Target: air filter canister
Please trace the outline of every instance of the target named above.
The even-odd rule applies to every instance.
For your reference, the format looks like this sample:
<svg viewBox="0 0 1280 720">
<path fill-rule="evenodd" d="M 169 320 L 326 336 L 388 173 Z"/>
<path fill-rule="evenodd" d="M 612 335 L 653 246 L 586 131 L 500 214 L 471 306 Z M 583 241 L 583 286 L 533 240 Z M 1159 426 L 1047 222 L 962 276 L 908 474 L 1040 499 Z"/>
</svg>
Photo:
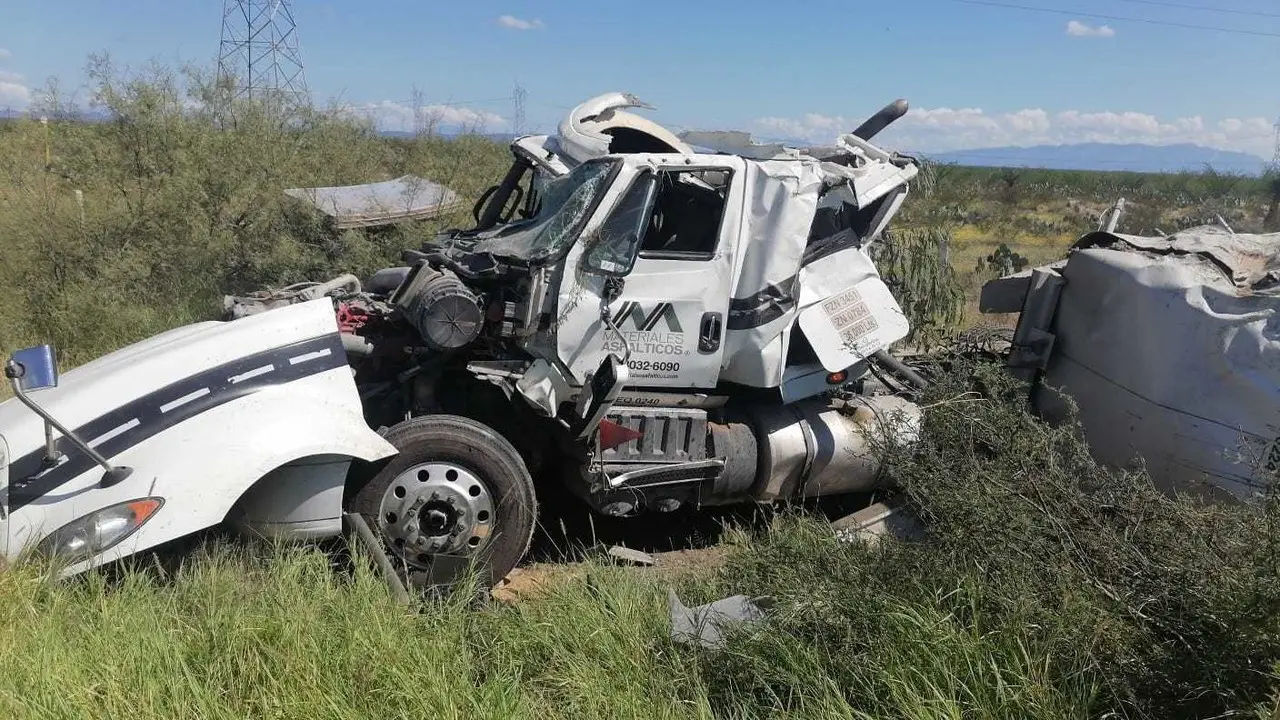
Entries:
<svg viewBox="0 0 1280 720">
<path fill-rule="evenodd" d="M 474 341 L 482 329 L 484 318 L 477 296 L 453 273 L 422 265 L 396 299 L 396 304 L 419 333 L 426 346 L 435 351 L 457 350 Z"/>
</svg>

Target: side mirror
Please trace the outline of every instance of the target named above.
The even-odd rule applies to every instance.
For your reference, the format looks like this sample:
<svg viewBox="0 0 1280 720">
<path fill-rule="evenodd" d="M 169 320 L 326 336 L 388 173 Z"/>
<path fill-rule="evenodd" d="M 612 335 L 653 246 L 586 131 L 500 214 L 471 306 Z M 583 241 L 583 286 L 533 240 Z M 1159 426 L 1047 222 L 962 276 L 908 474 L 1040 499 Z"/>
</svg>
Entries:
<svg viewBox="0 0 1280 720">
<path fill-rule="evenodd" d="M 51 345 L 42 345 L 15 352 L 5 366 L 5 376 L 9 379 L 16 398 L 46 422 L 46 463 L 57 463 L 63 455 L 58 451 L 53 429 L 57 429 L 63 436 L 105 470 L 100 482 L 100 487 L 109 487 L 126 479 L 133 472 L 130 468 L 111 465 L 108 460 L 61 424 L 46 411 L 28 397 L 27 392 L 56 387 L 58 383 L 58 374 L 55 353 Z"/>
<path fill-rule="evenodd" d="M 10 363 L 6 370 L 6 376 L 20 385 L 24 392 L 56 387 L 58 383 L 58 372 L 55 353 L 52 346 L 46 344 L 17 351 L 11 357 Z"/>
</svg>

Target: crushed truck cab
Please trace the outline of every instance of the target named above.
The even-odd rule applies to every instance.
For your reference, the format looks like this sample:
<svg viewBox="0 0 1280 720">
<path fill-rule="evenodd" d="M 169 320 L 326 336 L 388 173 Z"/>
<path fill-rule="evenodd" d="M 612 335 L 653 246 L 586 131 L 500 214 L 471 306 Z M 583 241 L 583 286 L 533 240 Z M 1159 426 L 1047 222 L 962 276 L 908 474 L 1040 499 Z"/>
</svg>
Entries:
<svg viewBox="0 0 1280 720">
<path fill-rule="evenodd" d="M 730 155 L 692 154 L 635 154 L 590 160 L 563 178 L 566 205 L 539 226 L 487 236 L 463 250 L 440 255 L 443 267 L 488 255 L 495 263 L 528 264 L 545 292 L 541 297 L 512 296 L 516 307 L 538 304 L 540 313 L 516 317 L 509 331 L 530 354 L 565 368 L 563 381 L 577 387 L 610 352 L 626 357 L 633 386 L 676 392 L 713 390 L 724 385 L 781 389 L 785 398 L 799 399 L 828 389 L 810 382 L 814 376 L 849 371 L 907 334 L 908 322 L 865 252 L 903 198 L 913 165 L 884 172 L 899 183 L 870 178 L 871 190 L 859 193 L 862 178 L 842 167 L 830 168 L 808 157 L 756 160 Z"/>
<path fill-rule="evenodd" d="M 355 276 L 226 298 L 226 321 L 180 329 L 68 373 L 62 386 L 32 393 L 104 451 L 96 469 L 64 437 L 54 442 L 75 464 L 44 469 L 44 424 L 15 400 L 0 408 L 0 431 L 12 452 L 10 550 L 59 545 L 47 533 L 116 503 L 145 502 L 113 513 L 138 526 L 97 560 L 124 555 L 221 521 L 260 534 L 316 538 L 334 532 L 341 513 L 364 519 L 411 585 L 435 585 L 463 566 L 478 566 L 497 582 L 525 555 L 538 517 L 540 487 L 560 483 L 594 512 L 619 517 L 873 490 L 882 480 L 881 441 L 911 442 L 921 413 L 911 399 L 867 381 L 874 364 L 903 373 L 885 351 L 908 334 L 909 324 L 868 254 L 901 206 L 918 169 L 915 160 L 871 145 L 872 136 L 906 111 L 905 102 L 893 103 L 829 147 L 799 148 L 755 144 L 743 133 L 673 133 L 626 109 L 646 106 L 633 96 L 610 92 L 575 107 L 554 135 L 520 137 L 511 143 L 512 167 L 475 203 L 473 228 L 448 230 L 369 278 Z M 99 478 L 119 470 L 112 462 L 131 467 L 127 479 L 104 489 Z"/>
</svg>

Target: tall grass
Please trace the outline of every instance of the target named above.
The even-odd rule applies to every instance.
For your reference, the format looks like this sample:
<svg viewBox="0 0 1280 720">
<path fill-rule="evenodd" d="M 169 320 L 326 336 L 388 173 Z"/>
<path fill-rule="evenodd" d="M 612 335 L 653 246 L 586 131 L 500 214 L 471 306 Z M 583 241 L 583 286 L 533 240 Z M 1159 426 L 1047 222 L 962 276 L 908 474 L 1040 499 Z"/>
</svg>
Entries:
<svg viewBox="0 0 1280 720">
<path fill-rule="evenodd" d="M 1210 505 L 1160 492 L 1145 473 L 1112 471 L 1093 462 L 1073 423 L 1049 428 L 1029 414 L 1019 384 L 997 367 L 961 360 L 934 368 L 937 381 L 923 400 L 928 410 L 921 442 L 910 448 L 888 446 L 893 483 L 909 508 L 925 521 L 926 536 L 914 542 L 889 541 L 871 549 L 840 544 L 820 522 L 786 519 L 733 556 L 721 575 L 736 592 L 774 597 L 779 607 L 768 629 L 703 665 L 717 706 L 730 706 L 744 698 L 785 710 L 838 697 L 853 713 L 871 717 L 1228 717 L 1275 705 L 1276 665 L 1280 657 L 1280 504 L 1274 497 L 1256 505 Z"/>
<path fill-rule="evenodd" d="M 517 606 L 472 607 L 461 593 L 410 611 L 391 602 L 381 581 L 362 570 L 346 580 L 317 552 L 281 551 L 265 560 L 219 549 L 194 560 L 169 582 L 135 570 L 113 585 L 95 573 L 82 582 L 54 586 L 29 567 L 0 574 L 0 679 L 0 711 L 6 718 L 276 718 L 455 717 L 624 718 L 791 717 L 937 717 L 964 714 L 979 717 L 1086 717 L 1092 690 L 1086 678 L 1060 686 L 1047 647 L 1032 628 L 993 632 L 932 602 L 842 587 L 810 565 L 816 550 L 833 552 L 837 567 L 853 567 L 846 548 L 819 534 L 813 523 L 780 525 L 767 547 L 742 546 L 736 567 L 754 566 L 773 556 L 799 563 L 790 574 L 766 576 L 766 584 L 788 583 L 777 621 L 731 637 L 729 648 L 717 653 L 674 644 L 668 634 L 664 585 L 659 579 L 596 563 Z M 705 578 L 686 597 L 707 597 L 753 581 Z M 868 637 L 847 634 L 863 626 L 875 628 L 872 654 L 866 654 Z M 878 602 L 854 607 L 864 597 Z"/>
<path fill-rule="evenodd" d="M 0 574 L 0 714 L 7 718 L 182 718 L 557 717 L 709 717 L 698 686 L 683 682 L 693 662 L 666 644 L 659 628 L 661 597 L 652 584 L 622 576 L 618 569 L 600 568 L 588 582 L 559 586 L 537 604 L 475 612 L 459 594 L 415 612 L 393 604 L 380 580 L 361 569 L 349 578 L 336 574 L 321 553 L 287 549 L 265 559 L 217 546 L 166 583 L 136 570 L 111 587 L 98 574 L 72 585 L 51 585 L 30 568 Z"/>
</svg>

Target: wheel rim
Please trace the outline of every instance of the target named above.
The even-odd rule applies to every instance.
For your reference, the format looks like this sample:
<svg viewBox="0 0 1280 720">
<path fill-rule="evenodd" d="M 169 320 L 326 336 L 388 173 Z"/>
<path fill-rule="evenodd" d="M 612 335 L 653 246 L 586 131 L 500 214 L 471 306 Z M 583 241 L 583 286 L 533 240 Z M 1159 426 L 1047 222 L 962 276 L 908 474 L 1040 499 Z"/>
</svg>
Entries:
<svg viewBox="0 0 1280 720">
<path fill-rule="evenodd" d="M 420 568 L 430 566 L 432 553 L 469 555 L 482 549 L 488 544 L 494 519 L 493 501 L 489 489 L 474 473 L 460 466 L 445 462 L 435 462 L 416 465 L 397 475 L 389 485 L 380 502 L 378 524 L 381 531 L 395 549 L 411 565 Z"/>
</svg>

